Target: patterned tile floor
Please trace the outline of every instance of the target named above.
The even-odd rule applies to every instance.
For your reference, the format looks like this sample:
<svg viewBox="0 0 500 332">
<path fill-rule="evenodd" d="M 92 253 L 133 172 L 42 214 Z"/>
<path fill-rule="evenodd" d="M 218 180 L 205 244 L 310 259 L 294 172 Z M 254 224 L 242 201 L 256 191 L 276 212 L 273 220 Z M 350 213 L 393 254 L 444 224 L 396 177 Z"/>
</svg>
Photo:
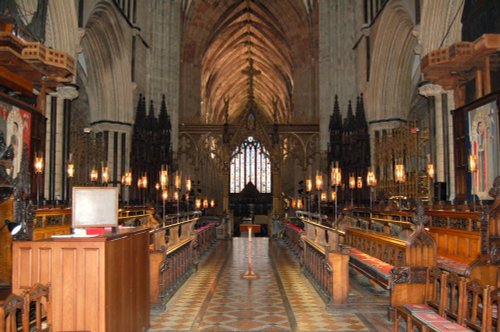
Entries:
<svg viewBox="0 0 500 332">
<path fill-rule="evenodd" d="M 391 331 L 393 326 L 385 318 L 388 300 L 385 292 L 375 290 L 363 280 L 351 277 L 351 290 L 349 304 L 340 309 L 326 311 L 324 302 L 301 272 L 297 261 L 282 244 L 267 238 L 253 238 L 253 269 L 258 276 L 255 280 L 242 279 L 241 275 L 247 270 L 247 238 L 235 238 L 231 241 L 220 241 L 215 249 L 200 265 L 198 270 L 181 288 L 169 302 L 165 311 L 152 311 L 150 331 L 381 331 Z"/>
</svg>

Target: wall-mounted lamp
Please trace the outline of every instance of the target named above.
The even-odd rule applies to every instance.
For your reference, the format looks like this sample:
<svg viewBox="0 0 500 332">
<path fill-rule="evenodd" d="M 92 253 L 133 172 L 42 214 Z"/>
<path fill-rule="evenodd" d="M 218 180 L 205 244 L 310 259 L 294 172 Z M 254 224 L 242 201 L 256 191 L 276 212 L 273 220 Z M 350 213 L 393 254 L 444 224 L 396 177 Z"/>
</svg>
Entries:
<svg viewBox="0 0 500 332">
<path fill-rule="evenodd" d="M 4 226 L 3 224 L 0 228 L 0 232 L 6 225 L 9 231 L 12 236 L 16 235 L 22 229 L 22 225 L 18 223 L 14 222 L 11 221 L 6 219 L 4 222 Z"/>
</svg>

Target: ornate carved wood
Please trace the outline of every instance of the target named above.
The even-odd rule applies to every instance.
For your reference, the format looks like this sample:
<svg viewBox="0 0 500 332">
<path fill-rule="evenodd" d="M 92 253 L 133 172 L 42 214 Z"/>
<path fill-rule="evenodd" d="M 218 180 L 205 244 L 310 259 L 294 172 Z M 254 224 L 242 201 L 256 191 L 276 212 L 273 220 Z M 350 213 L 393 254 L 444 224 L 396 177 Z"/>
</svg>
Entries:
<svg viewBox="0 0 500 332">
<path fill-rule="evenodd" d="M 171 124 L 166 105 L 165 96 L 163 94 L 158 120 L 155 115 L 153 101 L 150 102 L 148 115 L 146 117 L 146 104 L 145 97 L 140 95 L 136 111 L 136 116 L 133 128 L 130 165 L 133 175 L 134 182 L 131 186 L 131 201 L 136 203 L 141 202 L 141 195 L 145 195 L 146 200 L 148 201 L 155 197 L 155 183 L 159 182 L 159 174 L 162 165 L 168 165 L 170 172 L 178 168 L 173 163 L 171 148 Z M 148 189 L 137 189 L 137 180 L 146 174 L 148 178 Z"/>
</svg>

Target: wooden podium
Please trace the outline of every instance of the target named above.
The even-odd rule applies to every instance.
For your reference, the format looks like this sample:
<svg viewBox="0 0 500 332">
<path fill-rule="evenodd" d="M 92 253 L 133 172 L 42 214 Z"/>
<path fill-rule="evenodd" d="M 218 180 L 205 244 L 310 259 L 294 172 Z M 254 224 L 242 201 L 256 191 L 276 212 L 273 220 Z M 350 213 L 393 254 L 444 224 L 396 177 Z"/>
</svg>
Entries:
<svg viewBox="0 0 500 332">
<path fill-rule="evenodd" d="M 133 332 L 147 331 L 150 317 L 149 292 L 149 229 L 137 228 L 86 238 L 56 238 L 39 241 L 13 241 L 13 293 L 21 294 L 23 289 L 31 286 L 35 283 L 50 284 L 51 288 L 52 316 L 52 331 Z"/>
<path fill-rule="evenodd" d="M 242 278 L 251 280 L 254 279 L 258 279 L 259 277 L 252 269 L 252 232 L 258 233 L 261 229 L 261 225 L 259 224 L 240 224 L 240 233 L 248 232 L 248 260 L 247 271 L 241 275 Z"/>
</svg>

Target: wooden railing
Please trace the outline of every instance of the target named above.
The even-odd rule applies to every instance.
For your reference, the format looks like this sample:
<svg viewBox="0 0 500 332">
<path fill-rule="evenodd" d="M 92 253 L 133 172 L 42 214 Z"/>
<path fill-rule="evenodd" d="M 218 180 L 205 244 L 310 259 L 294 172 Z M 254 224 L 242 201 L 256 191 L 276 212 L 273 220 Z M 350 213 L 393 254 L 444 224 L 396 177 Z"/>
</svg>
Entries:
<svg viewBox="0 0 500 332">
<path fill-rule="evenodd" d="M 150 302 L 153 307 L 164 308 L 167 301 L 192 273 L 196 268 L 199 256 L 207 251 L 216 239 L 216 223 L 214 222 L 195 230 L 195 226 L 198 221 L 200 216 L 200 212 L 195 212 L 166 218 L 163 226 L 150 231 L 151 240 L 150 249 Z"/>
<path fill-rule="evenodd" d="M 349 257 L 347 253 L 339 248 L 339 239 L 345 236 L 343 232 L 324 225 L 327 224 L 325 216 L 321 216 L 304 212 L 300 212 L 296 214 L 301 220 L 305 230 L 289 222 L 285 222 L 285 239 L 294 252 L 298 253 L 302 264 L 304 273 L 311 281 L 318 291 L 327 301 L 330 306 L 339 305 L 347 301 L 349 287 L 348 266 Z"/>
<path fill-rule="evenodd" d="M 61 207 L 57 207 L 55 208 L 42 208 L 35 211 L 32 240 L 40 240 L 49 238 L 53 235 L 67 234 L 71 234 L 71 220 L 72 212 L 71 208 Z M 153 209 L 148 207 L 131 207 L 119 210 L 118 225 L 129 226 L 147 225 L 153 215 Z"/>
</svg>

